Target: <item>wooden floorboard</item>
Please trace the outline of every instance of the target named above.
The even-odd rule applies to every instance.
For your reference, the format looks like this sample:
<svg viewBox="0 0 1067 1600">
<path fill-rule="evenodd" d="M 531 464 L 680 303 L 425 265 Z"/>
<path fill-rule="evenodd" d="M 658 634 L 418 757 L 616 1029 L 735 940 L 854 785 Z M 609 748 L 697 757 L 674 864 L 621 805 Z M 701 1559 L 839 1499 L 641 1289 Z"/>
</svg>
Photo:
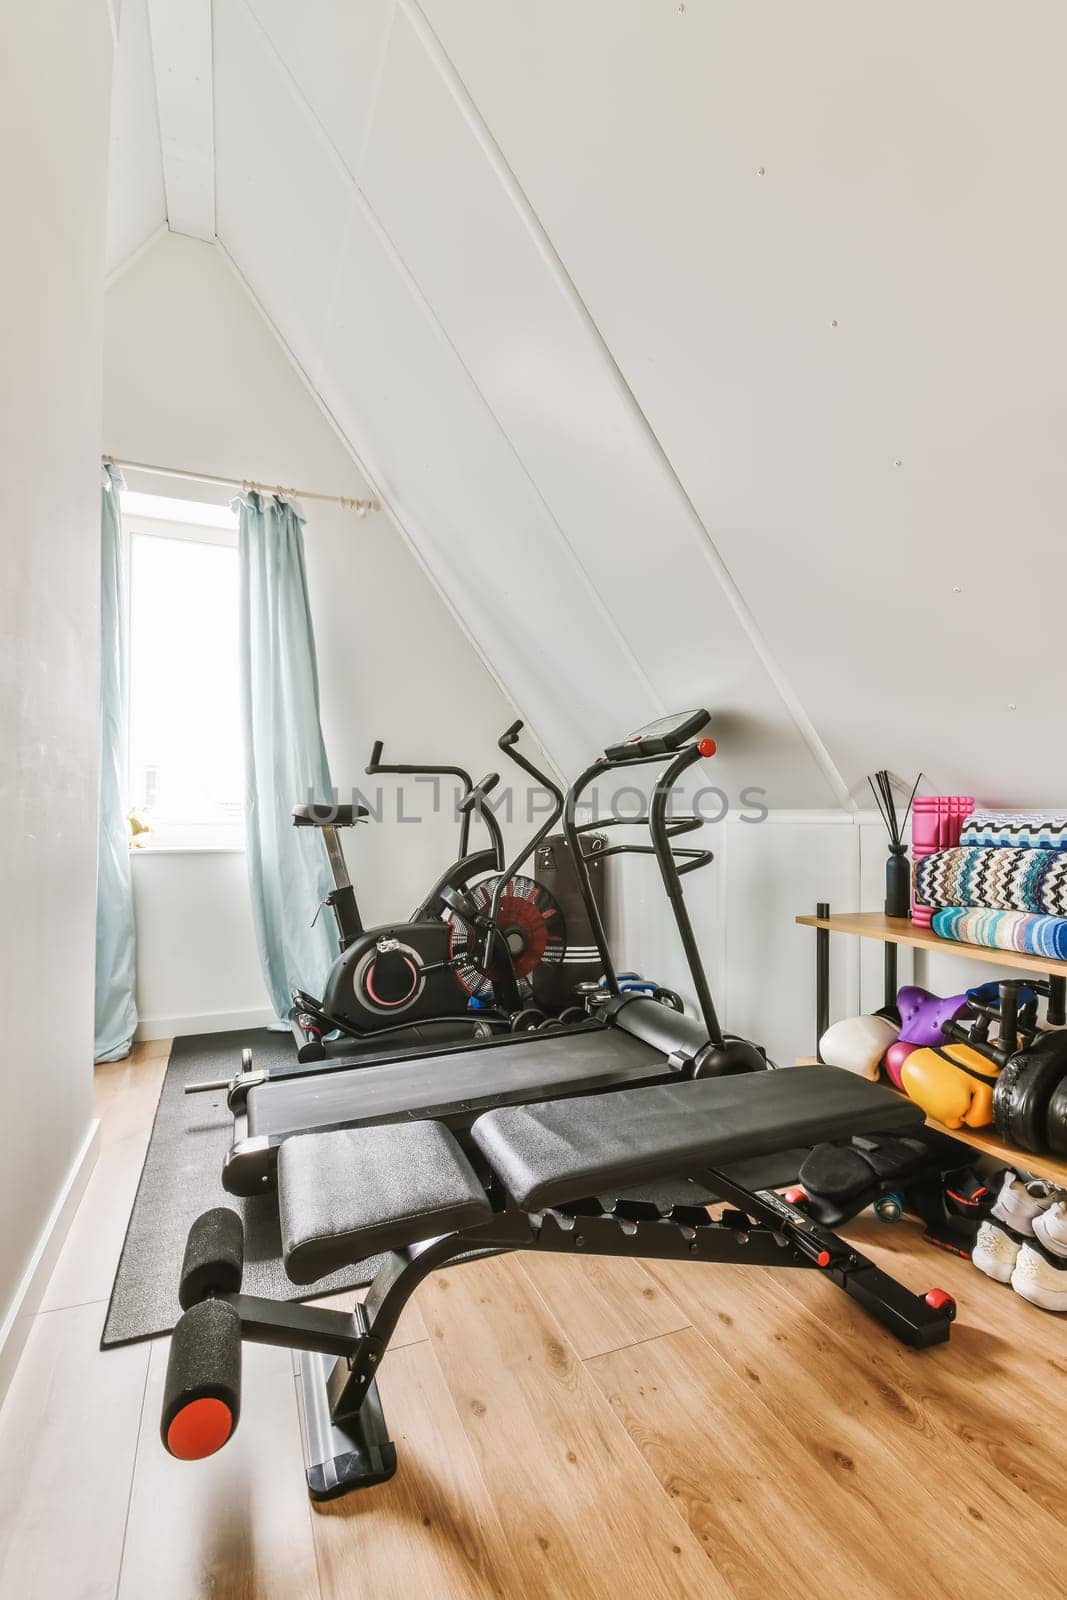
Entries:
<svg viewBox="0 0 1067 1600">
<path fill-rule="evenodd" d="M 516 1259 L 500 1258 L 433 1275 L 422 1290 L 422 1310 L 446 1383 L 507 1532 L 514 1566 L 514 1592 L 581 1600 L 586 1596 L 711 1597 L 729 1596 L 732 1592 L 670 1501 L 658 1491 L 657 1481 Z"/>
<path fill-rule="evenodd" d="M 709 1345 L 771 1410 L 781 1427 L 783 1449 L 804 1451 L 832 1480 L 846 1487 L 859 1515 L 864 1507 L 890 1532 L 907 1527 L 906 1546 L 896 1536 L 895 1575 L 902 1586 L 912 1569 L 936 1575 L 946 1596 L 973 1596 L 975 1571 L 995 1572 L 1004 1593 L 1055 1594 L 1067 1561 L 1062 1525 L 941 1422 L 928 1396 L 941 1385 L 941 1371 L 964 1362 L 975 1389 L 975 1405 L 982 1405 L 982 1368 L 965 1358 L 966 1339 L 922 1353 L 901 1348 L 889 1358 L 887 1337 L 867 1322 L 857 1336 L 833 1330 L 824 1315 L 812 1313 L 780 1284 L 778 1274 L 735 1268 L 660 1264 L 654 1274 L 687 1311 Z M 842 1297 L 830 1283 L 822 1284 L 826 1296 Z"/>
<path fill-rule="evenodd" d="M 839 1334 L 865 1348 L 872 1368 L 887 1382 L 918 1390 L 931 1418 L 979 1455 L 1061 1524 L 1067 1517 L 1063 1486 L 1067 1478 L 1067 1441 L 1061 1425 L 1050 1430 L 1050 1404 L 1059 1423 L 1067 1368 L 1067 1319 L 1033 1310 L 1008 1287 L 984 1280 L 967 1260 L 928 1249 L 909 1225 L 887 1227 L 865 1217 L 851 1231 L 859 1247 L 880 1265 L 919 1291 L 936 1283 L 954 1295 L 960 1308 L 950 1347 L 951 1357 L 923 1363 L 893 1340 L 863 1341 L 869 1322 L 858 1306 L 844 1295 L 828 1293 L 815 1274 L 788 1274 L 781 1280 L 787 1292 Z"/>
<path fill-rule="evenodd" d="M 668 1496 L 678 1508 L 740 1600 L 810 1593 L 812 1573 L 822 1573 L 823 1593 L 848 1596 L 850 1600 L 919 1600 L 929 1594 L 928 1579 L 920 1573 L 904 1584 L 883 1570 L 879 1542 L 870 1540 L 869 1517 L 851 1518 L 848 1501 L 811 1461 L 786 1447 L 775 1415 L 724 1364 L 711 1357 L 706 1343 L 694 1329 L 689 1328 L 593 1359 L 587 1366 Z"/>
<path fill-rule="evenodd" d="M 166 1063 L 158 1042 L 96 1072 L 102 1151 L 0 1416 L 0 1596 L 30 1600 L 430 1600 L 619 1600 L 797 1600 L 972 1600 L 978 1592 L 1050 1600 L 1064 1592 L 1067 1567 L 1067 1318 L 1044 1315 L 960 1260 L 925 1246 L 915 1228 L 860 1219 L 851 1231 L 862 1249 L 917 1290 L 938 1283 L 957 1296 L 961 1313 L 949 1347 L 918 1354 L 895 1343 L 818 1273 L 527 1255 L 476 1262 L 430 1276 L 408 1308 L 379 1380 L 400 1467 L 390 1484 L 319 1508 L 307 1501 L 300 1449 L 297 1389 L 288 1352 L 248 1348 L 239 1434 L 217 1458 L 193 1465 L 171 1461 L 157 1441 L 165 1342 L 99 1353 L 96 1343 Z"/>
<path fill-rule="evenodd" d="M 583 1360 L 686 1327 L 689 1321 L 641 1263 L 610 1257 L 570 1257 L 533 1254 L 516 1258 L 554 1316 L 566 1330 L 568 1340 Z"/>
<path fill-rule="evenodd" d="M 396 1476 L 382 1487 L 321 1505 L 314 1514 L 314 1531 L 324 1600 L 490 1600 L 516 1594 L 511 1556 L 502 1523 L 429 1342 L 419 1342 L 395 1351 L 381 1372 L 380 1391 L 401 1466 Z"/>
</svg>

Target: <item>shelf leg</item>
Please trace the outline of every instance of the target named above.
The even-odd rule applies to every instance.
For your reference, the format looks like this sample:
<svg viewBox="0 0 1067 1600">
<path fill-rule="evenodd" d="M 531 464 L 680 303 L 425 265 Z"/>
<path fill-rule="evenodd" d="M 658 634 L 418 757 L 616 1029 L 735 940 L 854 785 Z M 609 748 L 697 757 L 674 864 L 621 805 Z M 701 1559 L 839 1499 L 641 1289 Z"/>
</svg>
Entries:
<svg viewBox="0 0 1067 1600">
<path fill-rule="evenodd" d="M 884 947 L 884 1007 L 889 1008 L 895 1006 L 898 987 L 898 948 L 895 944 L 887 943 Z"/>
<path fill-rule="evenodd" d="M 818 928 L 816 932 L 816 1053 L 818 1061 L 822 1061 L 820 1041 L 829 1026 L 830 1014 L 830 934 L 828 929 Z M 828 919 L 830 914 L 829 902 L 817 902 L 816 915 L 822 919 Z"/>
<path fill-rule="evenodd" d="M 1063 1026 L 1067 1021 L 1067 977 L 1049 974 L 1049 991 L 1047 1007 L 1047 1022 L 1053 1026 Z"/>
</svg>

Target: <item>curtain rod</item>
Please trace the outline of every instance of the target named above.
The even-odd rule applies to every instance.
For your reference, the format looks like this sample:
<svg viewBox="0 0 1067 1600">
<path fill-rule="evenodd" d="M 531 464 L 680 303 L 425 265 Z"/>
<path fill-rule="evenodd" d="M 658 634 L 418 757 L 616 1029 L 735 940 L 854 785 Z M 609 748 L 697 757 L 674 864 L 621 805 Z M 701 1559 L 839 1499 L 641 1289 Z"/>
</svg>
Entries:
<svg viewBox="0 0 1067 1600">
<path fill-rule="evenodd" d="M 142 471 L 161 476 L 240 489 L 245 492 L 258 491 L 298 499 L 335 503 L 353 510 L 362 518 L 372 511 L 380 511 L 380 502 L 376 499 L 360 499 L 277 485 L 271 485 L 252 480 L 240 480 L 216 475 L 199 473 L 122 459 L 104 453 L 101 460 L 106 464 L 137 471 Z"/>
</svg>

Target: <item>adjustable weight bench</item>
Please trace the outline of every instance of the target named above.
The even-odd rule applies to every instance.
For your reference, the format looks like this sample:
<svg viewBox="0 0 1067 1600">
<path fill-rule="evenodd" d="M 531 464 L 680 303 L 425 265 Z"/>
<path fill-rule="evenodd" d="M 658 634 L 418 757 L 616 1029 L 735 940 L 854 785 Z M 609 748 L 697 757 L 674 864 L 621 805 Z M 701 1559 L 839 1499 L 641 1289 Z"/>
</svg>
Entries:
<svg viewBox="0 0 1067 1600">
<path fill-rule="evenodd" d="M 389 1253 L 364 1302 L 351 1314 L 242 1296 L 241 1219 L 225 1208 L 205 1213 L 189 1233 L 179 1296 L 184 1313 L 173 1334 L 161 1423 L 164 1445 L 185 1460 L 210 1454 L 230 1438 L 239 1416 L 241 1339 L 295 1347 L 301 1354 L 309 1493 L 318 1500 L 385 1481 L 397 1468 L 373 1379 L 409 1296 L 430 1271 L 480 1257 L 519 1249 L 819 1269 L 903 1342 L 921 1348 L 947 1340 L 955 1306 L 942 1290 L 916 1296 L 774 1190 L 746 1190 L 722 1168 L 781 1149 L 917 1128 L 924 1120 L 918 1107 L 890 1091 L 830 1066 L 701 1079 L 490 1111 L 472 1124 L 470 1157 L 442 1123 L 425 1121 L 341 1130 L 289 1139 L 280 1150 L 278 1188 L 285 1266 L 294 1283 L 304 1284 L 375 1253 Z M 693 1179 L 695 1203 L 661 1206 L 631 1193 L 637 1186 L 664 1179 Z M 707 1211 L 708 1190 L 727 1204 L 717 1221 Z"/>
</svg>

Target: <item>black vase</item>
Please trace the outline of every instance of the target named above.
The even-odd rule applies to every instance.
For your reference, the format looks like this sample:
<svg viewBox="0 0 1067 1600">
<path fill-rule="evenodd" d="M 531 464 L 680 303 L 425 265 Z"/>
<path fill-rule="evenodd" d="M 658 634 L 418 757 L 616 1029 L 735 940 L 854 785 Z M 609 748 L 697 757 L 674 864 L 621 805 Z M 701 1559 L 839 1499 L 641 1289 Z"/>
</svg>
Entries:
<svg viewBox="0 0 1067 1600">
<path fill-rule="evenodd" d="M 890 917 L 905 918 L 910 916 L 911 892 L 911 871 L 904 844 L 890 845 L 890 854 L 886 866 L 886 883 L 885 914 Z"/>
</svg>

